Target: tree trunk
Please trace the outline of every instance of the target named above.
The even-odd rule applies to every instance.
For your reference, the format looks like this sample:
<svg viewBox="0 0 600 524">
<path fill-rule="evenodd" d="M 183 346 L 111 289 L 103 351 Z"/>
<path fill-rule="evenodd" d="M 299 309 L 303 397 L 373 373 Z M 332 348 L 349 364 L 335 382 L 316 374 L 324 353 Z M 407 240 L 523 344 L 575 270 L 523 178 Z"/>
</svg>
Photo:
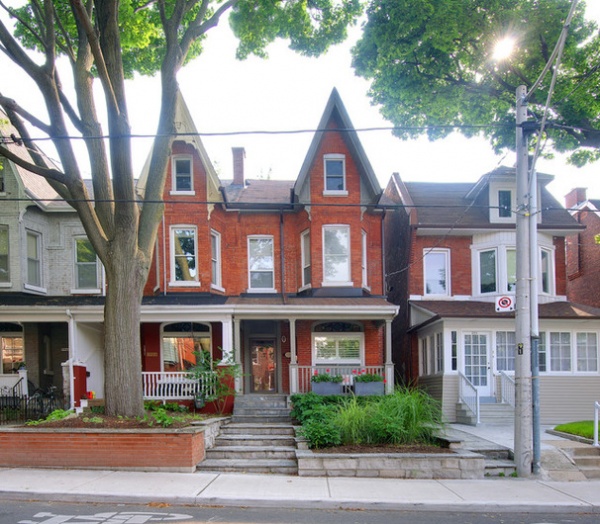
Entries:
<svg viewBox="0 0 600 524">
<path fill-rule="evenodd" d="M 140 256 L 135 254 L 129 255 L 131 249 L 122 242 L 113 251 L 110 267 L 106 267 L 107 281 L 107 291 L 104 314 L 105 342 L 104 346 L 105 350 L 104 360 L 105 368 L 105 408 L 107 414 L 134 417 L 144 416 L 140 330 L 140 321 L 141 301 L 147 274 L 146 265 Z"/>
</svg>

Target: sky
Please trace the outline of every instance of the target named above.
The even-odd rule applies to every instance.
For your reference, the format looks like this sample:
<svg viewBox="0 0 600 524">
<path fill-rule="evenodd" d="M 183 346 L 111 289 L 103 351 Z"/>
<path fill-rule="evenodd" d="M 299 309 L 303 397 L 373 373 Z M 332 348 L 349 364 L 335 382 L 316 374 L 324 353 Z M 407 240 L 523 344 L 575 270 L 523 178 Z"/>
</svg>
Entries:
<svg viewBox="0 0 600 524">
<path fill-rule="evenodd" d="M 382 118 L 377 107 L 372 106 L 367 95 L 369 82 L 354 75 L 351 65 L 350 49 L 360 34 L 360 28 L 355 28 L 346 42 L 332 48 L 320 58 L 306 58 L 296 54 L 281 40 L 267 48 L 269 59 L 252 57 L 242 62 L 235 59 L 236 42 L 225 19 L 209 33 L 203 54 L 180 72 L 178 78 L 181 89 L 199 133 L 210 133 L 263 130 L 268 131 L 314 130 L 318 124 L 332 89 L 337 87 L 355 129 L 390 128 L 391 124 Z M 446 139 L 430 142 L 427 138 L 405 141 L 393 137 L 390 130 L 359 131 L 359 137 L 381 186 L 385 186 L 395 171 L 406 181 L 474 182 L 499 165 L 514 166 L 515 158 L 513 151 L 498 157 L 484 139 L 468 139 L 454 133 Z M 313 132 L 277 135 L 245 134 L 217 137 L 203 136 L 202 141 L 221 178 L 232 178 L 232 147 L 244 147 L 246 151 L 246 178 L 296 179 L 312 138 Z M 538 160 L 538 171 L 554 175 L 555 179 L 548 187 L 560 203 L 573 187 L 586 187 L 590 198 L 600 198 L 600 162 L 580 169 L 567 165 L 564 158 L 557 157 L 553 160 Z M 151 134 L 155 131 L 158 113 L 159 78 L 139 78 L 129 84 L 129 110 L 133 133 Z M 134 143 L 134 168 L 140 172 L 151 145 L 149 139 L 137 139 Z M 600 22 L 600 0 L 588 0 L 587 16 Z M 19 100 L 19 94 L 8 88 L 4 80 L 0 80 L 0 91 Z M 7 61 L 0 55 L 0 66 Z"/>
</svg>

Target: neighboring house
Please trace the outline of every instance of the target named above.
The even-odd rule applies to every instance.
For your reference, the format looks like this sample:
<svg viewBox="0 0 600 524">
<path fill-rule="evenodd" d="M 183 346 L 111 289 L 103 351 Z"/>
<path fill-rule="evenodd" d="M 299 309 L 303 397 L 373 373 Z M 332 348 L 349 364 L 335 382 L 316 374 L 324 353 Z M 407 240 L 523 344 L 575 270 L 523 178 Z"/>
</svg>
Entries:
<svg viewBox="0 0 600 524">
<path fill-rule="evenodd" d="M 394 360 L 403 378 L 424 387 L 441 402 L 446 420 L 455 421 L 477 392 L 480 402 L 514 402 L 515 328 L 514 312 L 496 312 L 495 300 L 503 295 L 514 300 L 516 282 L 515 169 L 502 167 L 485 175 L 476 183 L 438 183 L 404 182 L 395 174 L 385 191 L 384 203 L 399 205 L 400 209 L 386 211 L 386 246 L 389 300 L 409 306 L 394 321 Z M 552 176 L 539 174 L 537 191 L 541 210 L 537 223 L 537 232 L 540 345 L 540 406 L 542 423 L 550 423 L 590 418 L 600 390 L 600 373 L 598 361 L 598 340 L 600 336 L 600 309 L 569 303 L 566 296 L 565 238 L 584 229 L 545 189 Z"/>
<path fill-rule="evenodd" d="M 45 388 L 52 385 L 62 390 L 64 378 L 69 376 L 68 368 L 65 374 L 63 364 L 72 362 L 69 326 L 72 321 L 72 311 L 91 303 L 102 304 L 103 275 L 101 267 L 73 208 L 63 201 L 44 179 L 25 170 L 0 156 L 0 285 L 0 350 L 2 361 L 1 374 L 11 374 L 25 363 L 28 371 L 28 379 L 34 386 Z M 26 146 L 11 139 L 18 133 L 9 125 L 5 114 L 0 110 L 0 140 L 11 152 L 31 162 Z"/>
<path fill-rule="evenodd" d="M 567 297 L 574 302 L 596 307 L 600 307 L 600 258 L 600 199 L 587 199 L 585 188 L 575 188 L 565 196 L 565 205 L 571 214 L 579 224 L 584 225 L 586 229 L 575 234 L 567 237 Z"/>
<path fill-rule="evenodd" d="M 236 385 L 240 393 L 292 393 L 310 390 L 311 376 L 317 372 L 344 375 L 345 383 L 351 385 L 354 372 L 369 371 L 386 377 L 388 392 L 393 388 L 393 364 L 391 356 L 391 324 L 399 308 L 385 299 L 382 239 L 384 210 L 379 205 L 382 191 L 337 91 L 333 90 L 297 178 L 289 181 L 248 179 L 244 172 L 244 149 L 234 147 L 234 179 L 229 181 L 219 180 L 182 98 L 176 118 L 180 136 L 173 139 L 164 196 L 165 208 L 141 310 L 142 358 L 146 398 L 176 397 L 186 388 L 168 387 L 185 382 L 185 370 L 196 361 L 195 351 L 205 348 L 215 358 L 239 364 L 243 373 Z M 87 373 L 87 388 L 104 397 L 102 270 L 89 246 L 78 243 L 83 231 L 74 211 L 63 202 L 37 201 L 58 197 L 44 180 L 9 164 L 3 175 L 7 190 L 0 195 L 23 198 L 0 204 L 0 265 L 0 329 L 21 340 L 29 367 L 42 360 L 46 330 L 57 330 L 47 336 L 54 371 L 59 374 L 61 361 L 78 362 Z M 144 195 L 149 166 L 144 167 L 137 188 L 140 195 Z M 20 271 L 22 267 L 40 273 L 35 283 Z"/>
</svg>

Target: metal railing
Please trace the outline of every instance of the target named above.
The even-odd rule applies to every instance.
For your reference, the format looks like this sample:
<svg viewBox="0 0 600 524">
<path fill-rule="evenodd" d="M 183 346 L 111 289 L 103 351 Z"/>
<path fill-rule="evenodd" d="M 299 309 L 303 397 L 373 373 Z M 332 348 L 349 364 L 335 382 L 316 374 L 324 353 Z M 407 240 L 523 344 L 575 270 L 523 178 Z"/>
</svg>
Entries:
<svg viewBox="0 0 600 524">
<path fill-rule="evenodd" d="M 359 375 L 364 374 L 370 374 L 379 375 L 385 380 L 385 366 L 365 366 L 343 365 L 317 365 L 315 366 L 297 366 L 297 393 L 306 393 L 311 391 L 311 387 L 312 377 L 317 374 L 328 374 L 332 376 L 342 376 L 343 393 L 350 393 L 354 384 L 354 378 Z"/>
<path fill-rule="evenodd" d="M 500 371 L 500 378 L 501 401 L 508 404 L 514 408 L 515 406 L 515 382 L 514 378 L 503 371 Z"/>
<path fill-rule="evenodd" d="M 477 389 L 463 373 L 459 371 L 459 401 L 465 405 L 476 417 L 476 424 L 480 424 L 480 408 L 479 393 Z"/>
<path fill-rule="evenodd" d="M 206 399 L 216 396 L 216 374 L 211 371 L 207 371 L 197 379 L 187 372 L 142 372 L 144 400 L 156 400 L 160 401 L 177 400 L 192 400 L 199 397 Z"/>
<path fill-rule="evenodd" d="M 599 429 L 599 418 L 600 406 L 600 402 L 596 401 L 594 407 L 594 441 L 593 445 L 596 447 L 600 446 L 599 445 L 598 433 Z"/>
</svg>

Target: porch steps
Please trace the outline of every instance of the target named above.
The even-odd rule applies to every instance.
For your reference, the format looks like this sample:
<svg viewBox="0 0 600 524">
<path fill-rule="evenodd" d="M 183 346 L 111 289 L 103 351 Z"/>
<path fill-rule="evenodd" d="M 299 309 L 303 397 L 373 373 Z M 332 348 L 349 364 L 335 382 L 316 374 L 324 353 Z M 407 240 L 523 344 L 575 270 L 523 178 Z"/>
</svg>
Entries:
<svg viewBox="0 0 600 524">
<path fill-rule="evenodd" d="M 283 395 L 245 395 L 236 398 L 231 422 L 223 425 L 213 447 L 206 450 L 206 458 L 196 467 L 201 471 L 220 471 L 244 473 L 267 473 L 297 475 L 296 445 L 295 434 L 287 405 L 287 397 Z"/>
<path fill-rule="evenodd" d="M 590 446 L 580 447 L 574 448 L 572 458 L 578 468 L 587 479 L 600 479 L 600 448 L 597 448 Z"/>
<path fill-rule="evenodd" d="M 505 403 L 483 402 L 480 405 L 480 423 L 500 424 L 505 423 L 514 423 L 514 408 L 509 404 Z M 476 425 L 476 417 L 467 409 L 465 405 L 461 403 L 457 403 L 456 410 L 456 422 L 460 424 L 472 425 Z"/>
</svg>

